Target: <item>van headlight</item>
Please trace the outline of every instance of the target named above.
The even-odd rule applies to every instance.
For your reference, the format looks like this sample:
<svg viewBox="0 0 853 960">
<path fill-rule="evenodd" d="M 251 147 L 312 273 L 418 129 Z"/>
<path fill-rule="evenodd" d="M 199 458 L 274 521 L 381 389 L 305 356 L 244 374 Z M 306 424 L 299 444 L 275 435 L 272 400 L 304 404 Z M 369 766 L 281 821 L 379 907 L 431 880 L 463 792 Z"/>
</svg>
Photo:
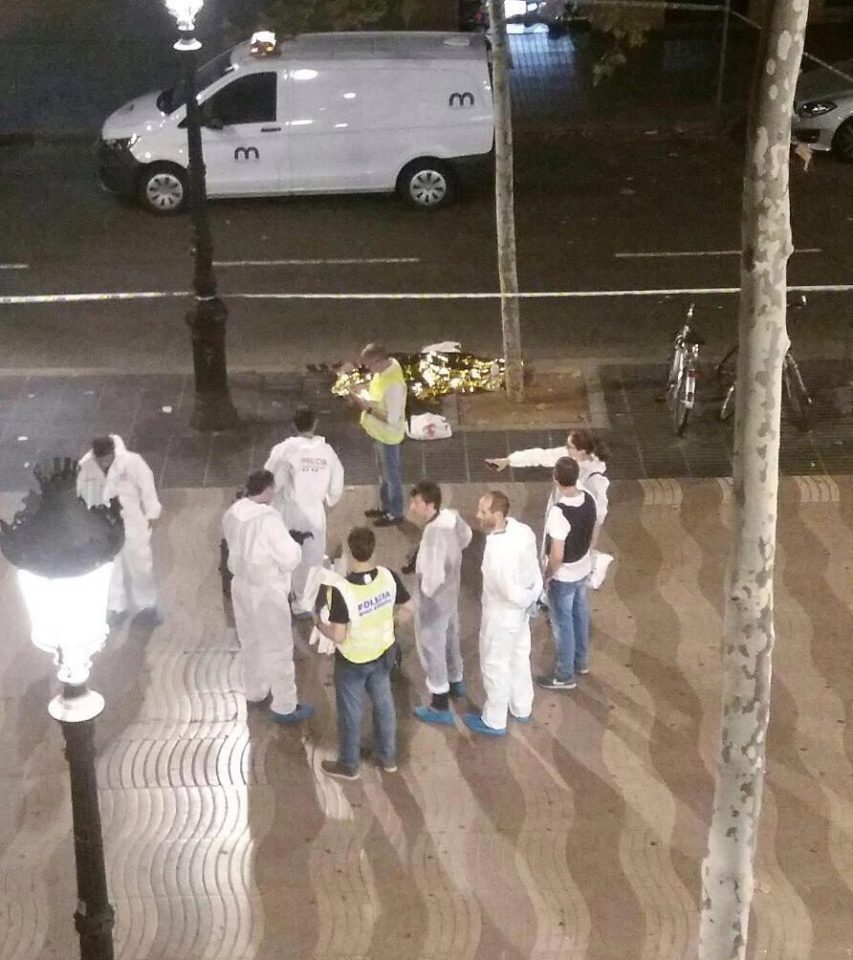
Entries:
<svg viewBox="0 0 853 960">
<path fill-rule="evenodd" d="M 139 140 L 139 134 L 134 134 L 126 138 L 108 138 L 103 140 L 104 145 L 114 150 L 128 150 L 134 146 Z"/>
<path fill-rule="evenodd" d="M 823 115 L 836 109 L 837 105 L 834 101 L 828 99 L 805 102 L 799 105 L 796 111 L 799 117 L 808 118 Z"/>
</svg>

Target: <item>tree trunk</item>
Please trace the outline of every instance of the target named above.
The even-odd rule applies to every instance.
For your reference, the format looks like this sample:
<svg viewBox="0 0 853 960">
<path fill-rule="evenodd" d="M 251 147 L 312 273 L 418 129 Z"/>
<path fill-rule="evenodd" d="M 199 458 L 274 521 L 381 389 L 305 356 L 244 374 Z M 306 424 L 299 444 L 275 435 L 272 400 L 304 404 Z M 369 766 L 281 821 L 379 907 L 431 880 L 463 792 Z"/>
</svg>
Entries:
<svg viewBox="0 0 853 960">
<path fill-rule="evenodd" d="M 735 520 L 733 550 L 727 575 L 722 658 L 722 713 L 719 762 L 707 855 L 702 867 L 702 908 L 699 938 L 699 960 L 744 960 L 753 885 L 753 865 L 761 805 L 770 704 L 771 660 L 774 640 L 773 583 L 776 536 L 782 364 L 789 344 L 786 328 L 787 260 L 792 250 L 788 188 L 790 129 L 794 92 L 800 66 L 808 7 L 807 0 L 772 0 L 762 32 L 748 126 L 742 204 L 742 244 L 737 405 L 735 425 L 734 482 Z"/>
<path fill-rule="evenodd" d="M 501 296 L 501 311 L 503 347 L 506 364 L 505 376 L 507 395 L 514 402 L 522 402 L 524 393 L 516 251 L 513 182 L 513 151 L 507 35 L 503 0 L 488 0 L 488 10 L 492 48 L 492 73 L 495 122 L 495 183 L 498 265 Z"/>
</svg>

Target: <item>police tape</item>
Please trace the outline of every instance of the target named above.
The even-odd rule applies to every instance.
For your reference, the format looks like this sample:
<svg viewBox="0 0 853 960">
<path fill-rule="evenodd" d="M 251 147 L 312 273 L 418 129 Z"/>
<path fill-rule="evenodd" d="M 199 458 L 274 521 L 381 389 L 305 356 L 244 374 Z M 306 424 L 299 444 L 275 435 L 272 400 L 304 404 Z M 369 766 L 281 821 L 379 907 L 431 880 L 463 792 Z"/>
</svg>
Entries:
<svg viewBox="0 0 853 960">
<path fill-rule="evenodd" d="M 263 300 L 392 301 L 489 300 L 514 299 L 532 300 L 547 299 L 604 299 L 609 298 L 736 295 L 740 292 L 739 286 L 701 288 L 662 288 L 571 291 L 520 291 L 516 293 L 486 292 L 268 292 L 241 292 L 220 294 L 223 300 Z M 175 291 L 116 291 L 96 293 L 44 294 L 28 295 L 0 295 L 0 305 L 51 304 L 188 298 L 194 296 L 190 290 Z M 789 292 L 814 293 L 848 293 L 853 291 L 853 284 L 833 284 L 793 285 L 788 287 Z"/>
</svg>

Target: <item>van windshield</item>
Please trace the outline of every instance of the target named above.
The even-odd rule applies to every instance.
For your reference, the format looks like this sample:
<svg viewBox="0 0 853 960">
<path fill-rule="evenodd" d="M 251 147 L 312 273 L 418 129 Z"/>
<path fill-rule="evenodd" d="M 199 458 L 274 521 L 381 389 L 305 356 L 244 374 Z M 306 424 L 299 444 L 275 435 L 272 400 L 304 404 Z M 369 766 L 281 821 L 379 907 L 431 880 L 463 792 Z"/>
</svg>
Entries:
<svg viewBox="0 0 853 960">
<path fill-rule="evenodd" d="M 229 49 L 204 65 L 196 74 L 196 85 L 197 93 L 200 93 L 213 83 L 232 70 L 231 52 Z M 180 81 L 173 86 L 164 90 L 159 94 L 156 102 L 158 109 L 167 114 L 171 114 L 186 103 L 186 89 L 184 81 Z"/>
</svg>

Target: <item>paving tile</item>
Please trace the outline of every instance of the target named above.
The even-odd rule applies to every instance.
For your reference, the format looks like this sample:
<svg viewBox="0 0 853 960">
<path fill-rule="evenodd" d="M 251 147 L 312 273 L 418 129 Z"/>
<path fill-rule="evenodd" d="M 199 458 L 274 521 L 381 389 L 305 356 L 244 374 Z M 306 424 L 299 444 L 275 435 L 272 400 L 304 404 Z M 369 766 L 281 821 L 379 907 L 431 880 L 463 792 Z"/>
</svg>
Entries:
<svg viewBox="0 0 853 960">
<path fill-rule="evenodd" d="M 506 432 L 480 432 L 466 431 L 464 435 L 465 447 L 467 453 L 469 477 L 472 482 L 489 482 L 500 476 L 509 477 L 509 474 L 500 474 L 486 465 L 486 459 L 504 457 L 508 455 L 510 451 L 509 443 Z"/>
<path fill-rule="evenodd" d="M 205 479 L 205 486 L 222 487 L 240 487 L 248 477 L 253 451 L 253 439 L 242 435 L 237 437 L 218 435 L 211 438 L 210 450 Z"/>
<path fill-rule="evenodd" d="M 376 473 L 371 443 L 357 424 L 357 411 L 329 394 L 329 379 L 321 376 L 303 380 L 297 372 L 280 375 L 239 375 L 232 379 L 232 394 L 242 411 L 240 428 L 216 438 L 207 457 L 188 424 L 192 406 L 192 378 L 175 375 L 84 376 L 80 377 L 0 378 L 0 444 L 26 435 L 38 450 L 80 455 L 94 435 L 115 431 L 144 456 L 167 485 L 230 485 L 243 480 L 247 471 L 261 467 L 273 445 L 292 433 L 291 412 L 309 392 L 321 414 L 321 430 L 343 460 L 348 484 L 373 484 Z M 660 373 L 658 365 L 608 367 L 600 368 L 612 427 L 603 435 L 611 450 L 608 461 L 611 478 L 727 475 L 731 472 L 732 426 L 718 422 L 713 390 L 695 412 L 682 439 L 674 436 L 670 415 L 659 399 Z M 552 447 L 563 443 L 563 430 L 473 431 L 459 431 L 452 439 L 431 444 L 408 442 L 403 449 L 405 483 L 429 476 L 440 482 L 490 482 L 495 476 L 483 460 L 532 446 Z M 818 403 L 812 432 L 804 434 L 785 419 L 782 428 L 782 472 L 829 470 L 840 473 L 853 469 L 853 437 L 853 415 L 841 415 Z M 506 474 L 504 478 L 532 482 L 549 480 L 551 471 L 532 468 Z M 18 482 L 20 469 L 17 451 L 4 468 L 7 483 Z M 827 385 L 848 375 L 838 364 L 825 379 Z"/>
<path fill-rule="evenodd" d="M 423 447 L 426 445 L 422 442 L 405 440 L 402 447 L 402 469 L 404 484 L 411 484 L 423 479 L 427 479 Z"/>
<path fill-rule="evenodd" d="M 212 440 L 210 436 L 195 434 L 196 435 L 172 436 L 166 449 L 161 484 L 167 487 L 196 487 L 204 484 Z"/>
<path fill-rule="evenodd" d="M 19 461 L 14 460 L 0 459 L 0 491 L 6 492 L 15 491 L 26 491 L 37 486 L 33 478 L 31 469 Z M 3 518 L 7 520 L 11 519 L 11 515 Z"/>
<path fill-rule="evenodd" d="M 25 378 L 18 376 L 0 376 L 0 406 L 4 405 L 11 404 L 16 400 L 22 391 L 25 385 Z"/>
<path fill-rule="evenodd" d="M 424 475 L 427 480 L 436 477 L 442 482 L 466 482 L 468 473 L 466 459 L 466 453 L 463 437 L 458 434 L 450 438 L 436 441 L 425 441 L 421 442 L 424 464 Z"/>
<path fill-rule="evenodd" d="M 14 437 L 0 441 L 0 486 L 5 490 L 17 490 L 35 488 L 37 484 L 33 477 L 33 469 L 39 460 L 40 445 L 37 439 L 31 438 L 18 441 Z"/>
</svg>

